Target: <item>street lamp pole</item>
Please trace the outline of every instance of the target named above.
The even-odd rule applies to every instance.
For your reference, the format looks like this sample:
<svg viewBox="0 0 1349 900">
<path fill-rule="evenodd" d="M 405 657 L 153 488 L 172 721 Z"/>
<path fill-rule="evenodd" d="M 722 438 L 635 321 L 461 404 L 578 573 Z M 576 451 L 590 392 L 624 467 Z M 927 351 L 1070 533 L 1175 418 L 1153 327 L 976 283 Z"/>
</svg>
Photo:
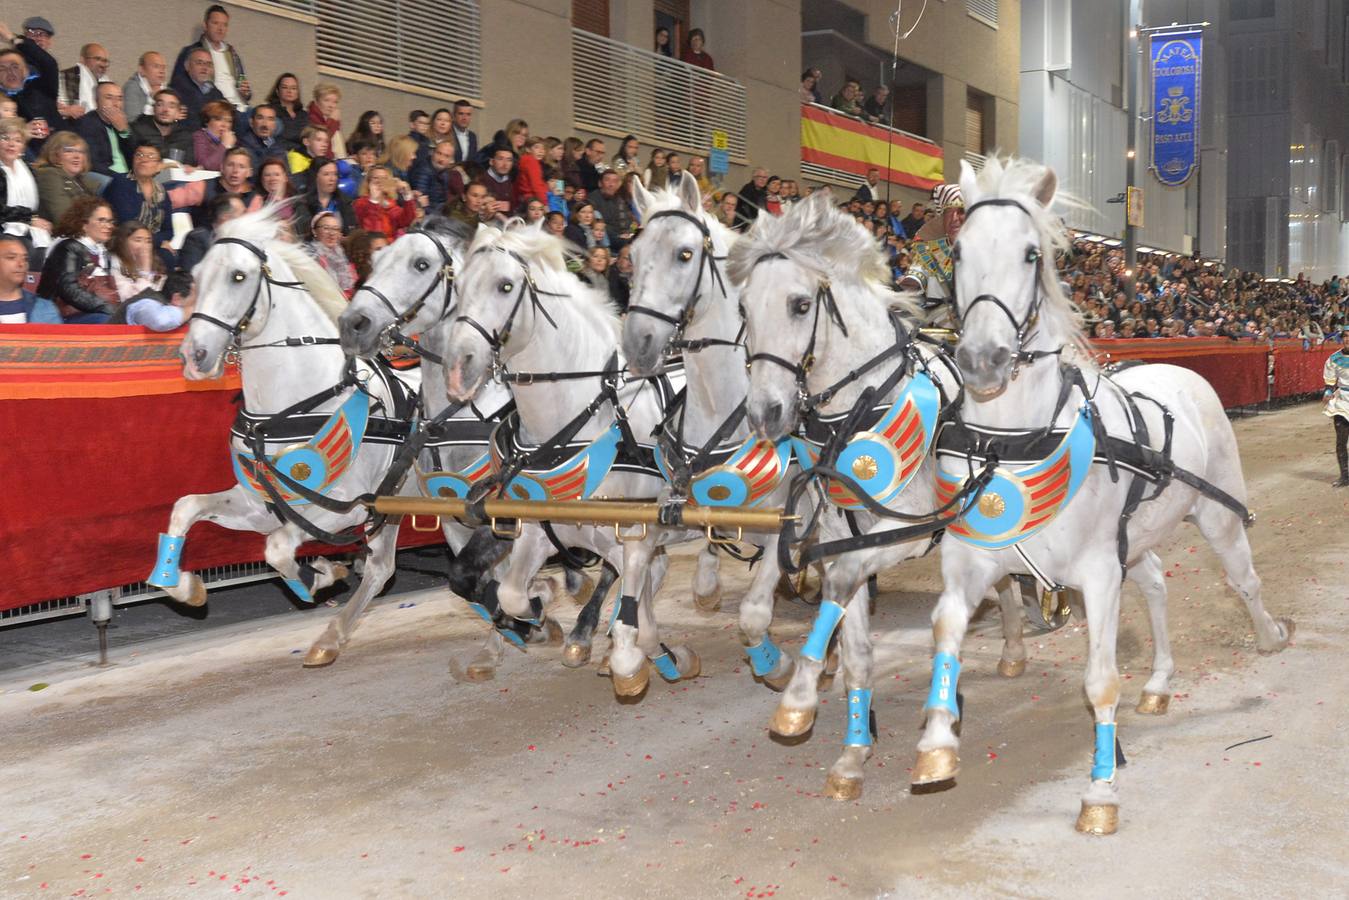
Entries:
<svg viewBox="0 0 1349 900">
<path fill-rule="evenodd" d="M 1139 30 L 1141 26 L 1142 0 L 1127 0 L 1125 11 L 1126 56 L 1125 61 L 1127 134 L 1126 163 L 1126 198 L 1125 209 L 1126 219 L 1124 232 L 1125 276 L 1123 284 L 1128 303 L 1132 304 L 1135 297 L 1135 276 L 1137 260 L 1137 238 L 1136 229 L 1131 220 L 1128 200 L 1130 191 L 1135 187 L 1138 127 Z"/>
</svg>

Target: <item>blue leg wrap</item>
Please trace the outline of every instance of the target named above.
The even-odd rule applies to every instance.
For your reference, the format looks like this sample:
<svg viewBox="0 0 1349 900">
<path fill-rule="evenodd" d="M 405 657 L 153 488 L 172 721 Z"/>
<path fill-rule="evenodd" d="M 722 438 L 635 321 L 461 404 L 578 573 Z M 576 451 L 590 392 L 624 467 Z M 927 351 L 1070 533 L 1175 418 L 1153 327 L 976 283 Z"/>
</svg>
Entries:
<svg viewBox="0 0 1349 900">
<path fill-rule="evenodd" d="M 505 626 L 497 626 L 496 629 L 501 636 L 521 650 L 526 650 L 526 644 L 524 638 L 514 630 Z"/>
<path fill-rule="evenodd" d="M 776 669 L 781 657 L 781 651 L 766 633 L 758 644 L 746 648 L 746 653 L 751 663 L 753 674 L 761 677 L 771 673 Z"/>
<path fill-rule="evenodd" d="M 300 579 L 285 579 L 284 583 L 302 602 L 313 605 L 315 601 L 308 587 Z"/>
<path fill-rule="evenodd" d="M 495 625 L 493 617 L 482 603 L 470 601 L 468 604 L 469 608 L 479 615 L 483 620 L 489 624 Z"/>
<path fill-rule="evenodd" d="M 931 688 L 925 707 L 927 709 L 941 709 L 947 711 L 958 720 L 960 714 L 957 699 L 957 691 L 960 663 L 955 655 L 940 651 L 933 657 L 933 672 Z"/>
<path fill-rule="evenodd" d="M 1095 744 L 1094 761 L 1090 776 L 1094 780 L 1114 781 L 1116 769 L 1116 723 L 1103 723 L 1097 722 L 1095 726 Z"/>
<path fill-rule="evenodd" d="M 823 662 L 827 653 L 829 642 L 845 611 L 843 607 L 835 602 L 826 600 L 821 603 L 814 624 L 800 655 L 805 658 L 818 662 Z"/>
<path fill-rule="evenodd" d="M 159 588 L 176 587 L 180 580 L 180 563 L 185 537 L 177 537 L 162 533 L 158 537 L 158 556 L 152 573 L 145 579 L 148 585 Z"/>
<path fill-rule="evenodd" d="M 872 739 L 870 724 L 870 713 L 872 694 L 872 689 L 849 689 L 848 694 L 847 725 L 845 739 L 845 746 L 872 746 Z"/>
<path fill-rule="evenodd" d="M 669 682 L 678 682 L 682 676 L 678 670 L 674 655 L 663 643 L 661 647 L 663 652 L 657 656 L 650 658 L 662 678 Z"/>
</svg>

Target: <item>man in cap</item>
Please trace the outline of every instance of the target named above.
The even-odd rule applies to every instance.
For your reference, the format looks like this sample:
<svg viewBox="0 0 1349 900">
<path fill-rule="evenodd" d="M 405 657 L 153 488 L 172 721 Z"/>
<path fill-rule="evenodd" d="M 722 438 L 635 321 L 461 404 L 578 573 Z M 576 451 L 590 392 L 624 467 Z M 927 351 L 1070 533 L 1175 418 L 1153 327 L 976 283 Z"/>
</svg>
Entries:
<svg viewBox="0 0 1349 900">
<path fill-rule="evenodd" d="M 56 102 L 59 89 L 59 66 L 49 51 L 55 28 L 44 17 L 34 16 L 24 21 L 21 34 L 15 34 L 5 23 L 0 23 L 0 38 L 12 44 L 14 49 L 0 50 L 0 88 L 17 103 L 20 116 L 29 122 L 30 136 L 29 148 L 34 154 L 38 151 L 49 134 L 62 123 Z"/>
<path fill-rule="evenodd" d="M 924 324 L 936 327 L 953 327 L 956 323 L 948 302 L 954 295 L 954 274 L 951 250 L 964 219 L 964 205 L 959 186 L 955 184 L 940 184 L 932 190 L 932 207 L 937 214 L 919 229 L 910 248 L 911 265 L 898 284 L 903 289 L 923 294 Z"/>
</svg>

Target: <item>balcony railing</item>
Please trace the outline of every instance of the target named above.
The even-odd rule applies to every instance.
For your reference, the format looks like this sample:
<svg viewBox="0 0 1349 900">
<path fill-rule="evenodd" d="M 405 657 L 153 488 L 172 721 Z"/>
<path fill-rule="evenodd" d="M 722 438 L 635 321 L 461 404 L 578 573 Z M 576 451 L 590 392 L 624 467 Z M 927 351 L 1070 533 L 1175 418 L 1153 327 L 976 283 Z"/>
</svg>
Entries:
<svg viewBox="0 0 1349 900">
<path fill-rule="evenodd" d="M 575 124 L 578 128 L 618 137 L 632 133 L 644 143 L 703 155 L 713 146 L 713 130 L 725 132 L 731 161 L 747 163 L 746 121 L 747 103 L 745 87 L 735 79 L 585 31 L 573 29 L 573 83 Z"/>
</svg>

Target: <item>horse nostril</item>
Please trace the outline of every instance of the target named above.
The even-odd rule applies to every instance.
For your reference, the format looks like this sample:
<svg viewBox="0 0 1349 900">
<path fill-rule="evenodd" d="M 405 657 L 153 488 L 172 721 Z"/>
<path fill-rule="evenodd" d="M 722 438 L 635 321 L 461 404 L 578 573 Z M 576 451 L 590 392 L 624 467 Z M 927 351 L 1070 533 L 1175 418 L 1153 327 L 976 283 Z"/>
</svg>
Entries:
<svg viewBox="0 0 1349 900">
<path fill-rule="evenodd" d="M 194 362 L 199 365 L 204 362 L 206 355 L 206 350 L 203 348 L 194 349 L 193 356 Z"/>
<path fill-rule="evenodd" d="M 967 372 L 973 370 L 974 366 L 973 354 L 967 346 L 959 346 L 955 354 L 958 367 L 962 370 Z"/>
<path fill-rule="evenodd" d="M 776 401 L 769 404 L 765 407 L 765 422 L 775 424 L 780 421 L 783 409 L 782 403 Z"/>
<path fill-rule="evenodd" d="M 357 333 L 361 333 L 365 331 L 370 327 L 371 323 L 367 316 L 362 315 L 351 319 L 351 328 Z"/>
<path fill-rule="evenodd" d="M 641 343 L 641 351 L 645 354 L 650 348 L 653 340 L 652 335 L 648 334 L 643 336 Z"/>
<path fill-rule="evenodd" d="M 1002 369 L 1010 362 L 1011 352 L 1009 348 L 1005 347 L 998 347 L 991 355 L 990 361 L 993 369 Z"/>
</svg>

